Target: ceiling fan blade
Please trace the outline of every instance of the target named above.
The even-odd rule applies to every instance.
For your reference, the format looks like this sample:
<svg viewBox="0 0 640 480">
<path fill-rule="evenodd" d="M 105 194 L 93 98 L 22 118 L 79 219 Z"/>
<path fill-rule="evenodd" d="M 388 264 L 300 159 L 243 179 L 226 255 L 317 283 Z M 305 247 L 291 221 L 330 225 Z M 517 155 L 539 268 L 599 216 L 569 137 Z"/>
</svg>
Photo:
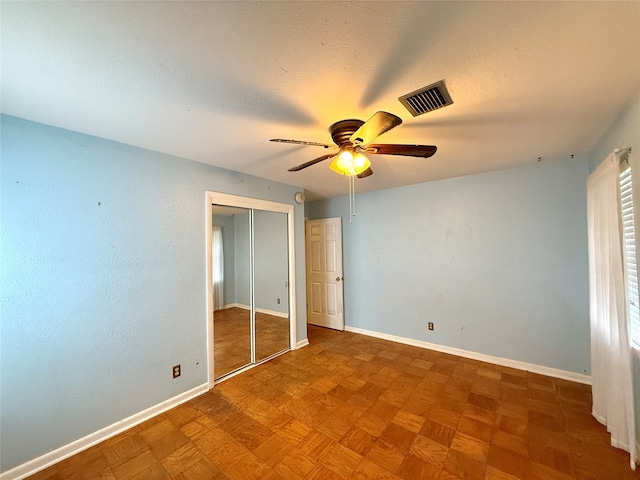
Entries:
<svg viewBox="0 0 640 480">
<path fill-rule="evenodd" d="M 437 150 L 437 147 L 432 145 L 416 145 L 394 144 L 373 144 L 375 145 L 370 145 L 366 148 L 365 152 L 369 154 L 399 155 L 404 156 L 410 156 L 428 158 L 435 154 Z"/>
<path fill-rule="evenodd" d="M 378 111 L 361 126 L 349 139 L 353 145 L 366 145 L 382 134 L 401 124 L 403 120 L 399 117 L 390 113 L 382 111 Z"/>
<path fill-rule="evenodd" d="M 324 155 L 307 162 L 292 168 L 287 171 L 294 172 L 295 172 L 303 169 L 333 157 L 337 154 L 333 153 L 331 154 Z"/>
<path fill-rule="evenodd" d="M 359 178 L 365 178 L 373 174 L 371 167 L 370 167 L 356 176 Z"/>
<path fill-rule="evenodd" d="M 305 141 L 287 139 L 283 139 L 277 138 L 275 139 L 270 139 L 271 142 L 285 143 L 292 144 L 311 146 L 319 146 L 325 148 L 335 148 L 335 146 L 330 145 L 317 142 Z"/>
</svg>

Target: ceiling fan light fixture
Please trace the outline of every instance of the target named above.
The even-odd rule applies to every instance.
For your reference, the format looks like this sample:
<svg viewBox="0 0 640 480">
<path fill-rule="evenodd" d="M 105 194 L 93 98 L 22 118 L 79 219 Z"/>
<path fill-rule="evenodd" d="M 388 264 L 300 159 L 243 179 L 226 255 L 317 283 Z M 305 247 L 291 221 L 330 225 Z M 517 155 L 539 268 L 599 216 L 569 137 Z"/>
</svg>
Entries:
<svg viewBox="0 0 640 480">
<path fill-rule="evenodd" d="M 333 161 L 330 166 L 330 169 L 341 175 L 351 176 L 355 176 L 367 170 L 371 165 L 371 163 L 367 157 L 360 153 L 354 153 L 349 150 L 343 150 Z"/>
</svg>

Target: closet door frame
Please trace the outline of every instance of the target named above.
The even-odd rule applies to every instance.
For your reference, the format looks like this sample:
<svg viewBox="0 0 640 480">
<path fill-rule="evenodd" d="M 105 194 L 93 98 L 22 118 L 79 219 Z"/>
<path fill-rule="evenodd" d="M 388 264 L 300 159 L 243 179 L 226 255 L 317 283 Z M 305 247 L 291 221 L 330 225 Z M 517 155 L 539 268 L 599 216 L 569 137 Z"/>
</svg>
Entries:
<svg viewBox="0 0 640 480">
<path fill-rule="evenodd" d="M 207 334 L 208 384 L 209 388 L 213 388 L 215 382 L 214 365 L 214 311 L 213 296 L 212 245 L 213 214 L 212 209 L 213 204 L 276 212 L 287 214 L 288 264 L 288 270 L 289 332 L 289 349 L 294 350 L 296 345 L 295 262 L 295 248 L 294 205 L 216 192 L 206 191 L 206 213 L 205 224 L 206 246 L 205 250 L 206 262 Z M 230 375 L 223 377 L 224 380 L 262 363 L 258 361 Z"/>
</svg>

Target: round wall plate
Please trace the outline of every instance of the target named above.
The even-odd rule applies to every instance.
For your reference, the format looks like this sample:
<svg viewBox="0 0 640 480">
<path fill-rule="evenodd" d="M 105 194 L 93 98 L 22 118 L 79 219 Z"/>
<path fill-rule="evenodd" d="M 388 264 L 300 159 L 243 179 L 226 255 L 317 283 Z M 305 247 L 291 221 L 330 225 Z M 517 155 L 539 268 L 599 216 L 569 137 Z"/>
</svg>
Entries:
<svg viewBox="0 0 640 480">
<path fill-rule="evenodd" d="M 304 203 L 305 199 L 305 196 L 303 192 L 297 192 L 295 195 L 295 199 L 296 203 L 300 204 Z"/>
</svg>

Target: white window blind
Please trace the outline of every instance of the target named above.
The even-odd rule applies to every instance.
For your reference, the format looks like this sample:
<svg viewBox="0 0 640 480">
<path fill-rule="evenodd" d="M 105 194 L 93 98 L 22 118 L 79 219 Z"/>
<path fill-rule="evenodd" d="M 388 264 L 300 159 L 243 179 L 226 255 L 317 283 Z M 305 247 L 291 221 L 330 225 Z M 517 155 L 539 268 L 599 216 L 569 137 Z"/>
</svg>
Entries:
<svg viewBox="0 0 640 480">
<path fill-rule="evenodd" d="M 625 271 L 625 280 L 628 305 L 629 327 L 629 342 L 635 347 L 640 349 L 640 304 L 638 282 L 638 276 L 634 214 L 633 184 L 631 167 L 626 165 L 620 174 L 620 194 L 621 210 L 623 226 L 623 244 Z"/>
</svg>

